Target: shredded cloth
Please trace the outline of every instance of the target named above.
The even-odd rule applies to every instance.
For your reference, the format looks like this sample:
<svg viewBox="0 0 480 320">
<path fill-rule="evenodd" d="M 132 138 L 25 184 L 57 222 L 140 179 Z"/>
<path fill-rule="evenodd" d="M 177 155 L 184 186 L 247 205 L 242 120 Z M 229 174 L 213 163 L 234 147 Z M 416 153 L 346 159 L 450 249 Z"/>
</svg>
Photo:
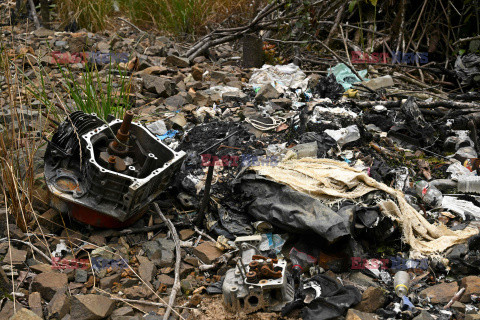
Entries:
<svg viewBox="0 0 480 320">
<path fill-rule="evenodd" d="M 385 215 L 399 223 L 402 229 L 403 240 L 411 246 L 411 257 L 417 257 L 428 255 L 439 255 L 448 248 L 456 244 L 463 243 L 473 235 L 478 234 L 478 228 L 466 228 L 462 230 L 452 231 L 444 225 L 434 225 L 430 223 L 407 202 L 402 192 L 377 181 L 358 169 L 350 167 L 347 163 L 329 159 L 303 158 L 281 162 L 276 166 L 256 166 L 250 167 L 259 174 L 319 200 L 330 203 L 343 199 L 356 199 L 372 191 L 380 190 L 385 192 L 391 196 L 393 200 L 386 200 L 379 203 L 380 211 Z"/>
</svg>

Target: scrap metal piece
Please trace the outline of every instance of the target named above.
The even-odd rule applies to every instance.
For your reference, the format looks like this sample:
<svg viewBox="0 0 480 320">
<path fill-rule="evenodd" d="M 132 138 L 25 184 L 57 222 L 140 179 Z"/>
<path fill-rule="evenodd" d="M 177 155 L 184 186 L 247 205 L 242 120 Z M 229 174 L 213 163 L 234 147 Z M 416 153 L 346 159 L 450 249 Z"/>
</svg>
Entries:
<svg viewBox="0 0 480 320">
<path fill-rule="evenodd" d="M 94 114 L 86 114 L 79 111 L 70 114 L 59 126 L 48 145 L 45 155 L 45 179 L 49 190 L 54 196 L 51 205 L 63 212 L 68 213 L 77 220 L 97 227 L 110 228 L 124 227 L 134 222 L 147 210 L 148 204 L 156 198 L 167 186 L 172 176 L 181 165 L 186 154 L 182 151 L 176 152 L 165 145 L 153 134 L 139 123 L 132 122 L 133 113 L 127 112 L 123 121 L 118 119 L 106 124 Z"/>
<path fill-rule="evenodd" d="M 222 288 L 225 307 L 233 312 L 237 312 L 241 311 L 248 314 L 260 310 L 275 311 L 279 311 L 289 302 L 293 301 L 294 295 L 294 289 L 293 284 L 289 279 L 285 259 L 271 259 L 256 254 L 258 249 L 252 245 L 254 243 L 258 245 L 258 237 L 254 236 L 250 237 L 238 237 L 235 241 L 241 252 L 241 261 L 247 272 L 245 279 L 241 275 L 241 271 L 239 265 L 227 271 Z"/>
</svg>

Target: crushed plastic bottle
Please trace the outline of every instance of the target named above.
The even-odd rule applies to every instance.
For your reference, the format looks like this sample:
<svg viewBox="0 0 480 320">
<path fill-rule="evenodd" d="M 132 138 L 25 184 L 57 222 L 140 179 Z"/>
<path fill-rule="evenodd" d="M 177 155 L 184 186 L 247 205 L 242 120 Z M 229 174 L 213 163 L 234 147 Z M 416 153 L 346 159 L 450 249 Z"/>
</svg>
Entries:
<svg viewBox="0 0 480 320">
<path fill-rule="evenodd" d="M 408 293 L 410 282 L 410 275 L 405 271 L 399 271 L 395 274 L 394 279 L 394 289 L 397 296 L 401 298 L 407 295 Z"/>
<path fill-rule="evenodd" d="M 473 193 L 480 194 L 480 177 L 478 176 L 460 176 L 458 179 L 458 191 L 462 193 Z"/>
<path fill-rule="evenodd" d="M 436 188 L 430 185 L 427 181 L 423 180 L 422 180 L 415 183 L 415 189 L 417 194 L 425 203 L 434 208 L 438 207 L 442 204 L 443 197 L 442 193 Z"/>
</svg>

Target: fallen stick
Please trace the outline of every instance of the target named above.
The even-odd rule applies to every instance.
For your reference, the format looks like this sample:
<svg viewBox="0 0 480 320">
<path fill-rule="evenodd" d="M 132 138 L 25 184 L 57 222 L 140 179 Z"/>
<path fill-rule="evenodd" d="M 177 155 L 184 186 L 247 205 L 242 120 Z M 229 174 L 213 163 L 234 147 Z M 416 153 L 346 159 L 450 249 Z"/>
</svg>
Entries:
<svg viewBox="0 0 480 320">
<path fill-rule="evenodd" d="M 163 319 L 168 320 L 174 304 L 177 293 L 180 288 L 179 278 L 181 258 L 181 254 L 180 241 L 175 227 L 171 221 L 164 216 L 159 207 L 158 204 L 154 203 L 155 210 L 164 222 L 168 227 L 172 235 L 175 245 L 176 255 L 174 284 L 168 302 L 168 306 Z"/>
<path fill-rule="evenodd" d="M 466 288 L 464 287 L 463 287 L 455 294 L 449 302 L 444 308 L 445 309 L 446 309 L 450 308 L 452 304 L 460 298 L 464 292 Z"/>
<path fill-rule="evenodd" d="M 438 101 L 430 102 L 418 101 L 417 104 L 420 108 L 429 108 L 442 107 L 456 109 L 462 109 L 469 108 L 476 109 L 480 108 L 480 104 L 467 102 L 445 101 Z M 400 107 L 404 101 L 358 101 L 350 100 L 355 106 L 363 108 L 374 107 L 372 106 L 381 105 L 390 108 Z"/>
</svg>

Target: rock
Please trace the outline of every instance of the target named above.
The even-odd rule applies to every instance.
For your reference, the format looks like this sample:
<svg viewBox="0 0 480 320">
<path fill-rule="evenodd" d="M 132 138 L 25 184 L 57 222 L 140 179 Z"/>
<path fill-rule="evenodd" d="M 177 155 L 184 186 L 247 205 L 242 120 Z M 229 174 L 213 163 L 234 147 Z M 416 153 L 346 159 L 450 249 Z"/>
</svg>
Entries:
<svg viewBox="0 0 480 320">
<path fill-rule="evenodd" d="M 103 319 L 109 316 L 113 311 L 115 307 L 115 302 L 109 298 L 101 295 L 89 294 L 85 295 L 76 295 L 72 297 L 71 313 L 71 317 L 76 320 L 92 320 Z"/>
<path fill-rule="evenodd" d="M 159 244 L 161 248 L 161 257 L 159 261 L 158 262 L 158 266 L 163 267 L 169 267 L 173 266 L 174 262 L 174 257 L 175 245 L 173 241 L 165 238 L 161 238 L 156 240 Z"/>
<path fill-rule="evenodd" d="M 134 309 L 128 306 L 124 306 L 126 307 L 122 307 L 115 310 L 113 312 L 111 315 L 112 318 L 122 316 L 133 316 L 134 314 Z"/>
<path fill-rule="evenodd" d="M 476 276 L 467 276 L 461 280 L 461 287 L 465 287 L 466 289 L 461 299 L 460 298 L 460 302 L 467 303 L 471 303 L 471 296 L 472 294 L 476 294 L 476 295 L 480 294 L 480 277 Z"/>
<path fill-rule="evenodd" d="M 167 73 L 168 73 L 168 69 L 162 66 L 152 66 L 144 69 L 135 73 L 135 75 L 163 75 Z"/>
<path fill-rule="evenodd" d="M 128 288 L 124 290 L 125 296 L 130 299 L 144 299 L 149 298 L 154 295 L 153 294 L 152 290 L 147 287 L 144 285 L 138 285 L 140 286 L 135 286 Z"/>
<path fill-rule="evenodd" d="M 59 319 L 62 319 L 68 312 L 69 314 L 71 304 L 70 303 L 70 298 L 63 292 L 57 292 L 50 301 L 47 306 L 49 317 L 55 317 Z"/>
<path fill-rule="evenodd" d="M 183 114 L 179 113 L 173 117 L 169 119 L 171 122 L 175 124 L 181 128 L 184 128 L 187 124 L 187 122 Z"/>
<path fill-rule="evenodd" d="M 155 275 L 157 270 L 155 266 L 147 257 L 139 256 L 137 258 L 140 264 L 139 267 L 138 271 L 141 278 L 145 281 L 149 283 L 151 282 Z"/>
<path fill-rule="evenodd" d="M 216 83 L 224 82 L 224 81 L 229 75 L 229 73 L 221 71 L 213 71 L 210 73 L 210 77 L 211 81 L 218 82 Z"/>
<path fill-rule="evenodd" d="M 44 264 L 45 263 L 41 263 L 37 264 L 30 266 L 30 269 L 39 273 L 50 272 L 52 271 L 52 265 Z"/>
<path fill-rule="evenodd" d="M 172 81 L 168 79 L 150 75 L 142 75 L 142 77 L 145 89 L 150 92 L 156 93 L 160 96 L 166 98 L 174 94 L 175 92 L 175 85 Z"/>
<path fill-rule="evenodd" d="M 192 67 L 191 72 L 193 78 L 197 81 L 202 81 L 203 77 L 204 70 L 199 67 L 196 65 Z"/>
<path fill-rule="evenodd" d="M 57 291 L 62 290 L 66 290 L 68 283 L 68 279 L 67 275 L 63 273 L 53 272 L 46 272 L 40 274 L 36 276 L 32 282 L 32 290 L 40 293 L 43 299 L 50 301 Z"/>
<path fill-rule="evenodd" d="M 465 316 L 465 320 L 480 320 L 480 314 L 468 314 Z"/>
<path fill-rule="evenodd" d="M 195 233 L 195 231 L 191 229 L 184 229 L 179 231 L 179 236 L 180 240 L 184 241 L 187 240 L 192 237 Z"/>
<path fill-rule="evenodd" d="M 22 308 L 9 319 L 10 320 L 43 320 L 43 318 L 39 316 L 32 311 L 28 309 L 24 308 Z"/>
<path fill-rule="evenodd" d="M 357 284 L 362 287 L 379 287 L 379 285 L 370 277 L 360 272 L 353 272 L 349 277 L 350 281 L 351 281 L 355 284 Z"/>
<path fill-rule="evenodd" d="M 420 292 L 419 295 L 422 298 L 430 298 L 431 303 L 435 304 L 439 303 L 443 304 L 448 303 L 453 296 L 458 292 L 458 286 L 456 282 L 450 283 L 442 283 L 425 289 Z"/>
<path fill-rule="evenodd" d="M 199 56 L 193 59 L 193 63 L 198 64 L 202 63 L 206 61 L 206 57 L 204 56 Z"/>
<path fill-rule="evenodd" d="M 179 94 L 172 96 L 165 99 L 164 104 L 168 106 L 173 106 L 171 107 L 179 108 L 187 103 L 186 98 Z"/>
<path fill-rule="evenodd" d="M 161 258 L 161 251 L 162 247 L 160 245 L 157 241 L 148 241 L 144 243 L 143 242 L 142 248 L 145 253 L 149 259 L 153 261 L 158 260 Z"/>
<path fill-rule="evenodd" d="M 166 47 L 163 43 L 162 45 L 156 45 L 149 47 L 145 50 L 145 54 L 147 55 L 160 56 L 165 56 L 166 52 Z"/>
<path fill-rule="evenodd" d="M 93 235 L 89 237 L 89 242 L 90 242 L 96 245 L 101 247 L 106 245 L 106 238 L 104 236 L 100 235 Z"/>
<path fill-rule="evenodd" d="M 291 106 L 292 104 L 292 103 L 291 99 L 285 98 L 279 98 L 277 99 L 272 99 L 271 102 L 279 107 L 283 109 L 285 109 Z"/>
<path fill-rule="evenodd" d="M 40 317 L 43 317 L 43 314 L 42 301 L 40 293 L 36 292 L 32 292 L 28 297 L 28 303 L 31 310 L 32 311 L 37 315 Z"/>
<path fill-rule="evenodd" d="M 3 260 L 3 264 L 8 264 L 19 265 L 24 263 L 26 259 L 27 254 L 27 250 L 19 250 L 15 248 L 11 245 Z"/>
<path fill-rule="evenodd" d="M 87 282 L 88 278 L 88 274 L 87 270 L 80 269 L 76 269 L 75 272 L 75 282 L 79 283 L 83 283 Z"/>
<path fill-rule="evenodd" d="M 235 91 L 237 92 L 225 92 L 222 96 L 223 101 L 226 102 L 237 102 L 244 103 L 248 101 L 249 99 L 249 97 L 244 93 L 240 91 Z"/>
<path fill-rule="evenodd" d="M 174 282 L 174 278 L 173 278 L 169 276 L 164 274 L 160 274 L 162 275 L 157 276 L 157 280 L 162 284 L 164 284 L 168 286 L 173 286 Z"/>
<path fill-rule="evenodd" d="M 14 313 L 14 304 L 11 300 L 7 299 L 3 307 L 0 312 L 0 319 L 9 319 Z"/>
<path fill-rule="evenodd" d="M 384 293 L 382 289 L 378 287 L 368 287 L 362 295 L 362 301 L 357 305 L 354 308 L 360 311 L 365 312 L 375 312 L 379 308 L 383 307 L 386 302 L 386 298 Z"/>
<path fill-rule="evenodd" d="M 51 30 L 43 28 L 38 28 L 40 29 L 36 29 L 33 33 L 36 37 L 47 37 L 52 36 L 56 33 L 52 30 Z"/>
<path fill-rule="evenodd" d="M 100 288 L 105 289 L 110 288 L 112 287 L 114 283 L 119 282 L 121 278 L 121 274 L 117 274 L 119 273 L 100 279 Z"/>
<path fill-rule="evenodd" d="M 190 66 L 190 62 L 188 58 L 180 57 L 173 55 L 171 55 L 167 57 L 165 62 L 170 65 L 175 66 L 182 68 L 185 68 Z"/>
<path fill-rule="evenodd" d="M 204 263 L 207 264 L 211 264 L 212 262 L 223 254 L 222 251 L 215 246 L 215 243 L 206 241 L 200 244 L 196 247 L 193 249 L 193 253 Z"/>
<path fill-rule="evenodd" d="M 45 227 L 52 232 L 55 233 L 61 229 L 62 227 L 62 222 L 61 215 L 59 211 L 53 208 L 48 209 L 50 210 L 45 211 L 42 215 L 38 216 L 38 220 L 41 225 Z"/>
<path fill-rule="evenodd" d="M 387 76 L 384 76 L 373 79 L 367 81 L 363 81 L 362 84 L 369 88 L 373 90 L 377 90 L 382 88 L 394 86 L 393 78 L 389 75 L 385 75 Z"/>
<path fill-rule="evenodd" d="M 280 93 L 269 83 L 262 86 L 255 97 L 255 100 L 262 101 L 274 99 L 276 99 L 280 97 Z"/>
<path fill-rule="evenodd" d="M 466 308 L 465 304 L 462 303 L 458 301 L 456 301 L 452 304 L 451 309 L 452 309 L 457 311 L 461 313 L 465 313 Z"/>
<path fill-rule="evenodd" d="M 353 309 L 349 309 L 346 316 L 345 320 L 376 320 L 375 314 L 362 312 L 358 310 Z"/>
<path fill-rule="evenodd" d="M 4 270 L 0 266 L 0 292 L 11 292 L 13 288 L 10 280 L 7 276 Z"/>
<path fill-rule="evenodd" d="M 415 320 L 432 320 L 434 319 L 433 316 L 430 315 L 427 311 L 423 310 L 422 310 L 419 315 L 412 319 Z"/>
</svg>

